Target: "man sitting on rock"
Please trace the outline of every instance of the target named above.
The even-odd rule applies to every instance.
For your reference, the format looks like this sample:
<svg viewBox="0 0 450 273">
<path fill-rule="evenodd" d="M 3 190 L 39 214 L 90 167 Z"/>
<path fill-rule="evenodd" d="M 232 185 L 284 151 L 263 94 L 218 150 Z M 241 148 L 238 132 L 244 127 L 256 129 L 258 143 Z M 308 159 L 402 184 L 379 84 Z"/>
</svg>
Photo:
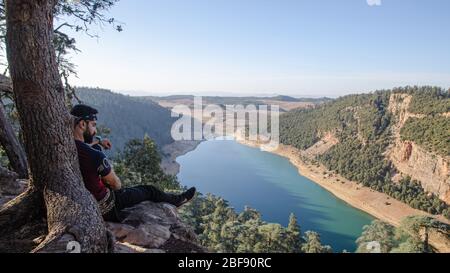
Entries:
<svg viewBox="0 0 450 273">
<path fill-rule="evenodd" d="M 132 207 L 144 201 L 161 202 L 165 202 L 173 205 L 179 207 L 188 202 L 194 197 L 196 190 L 194 187 L 180 194 L 170 194 L 162 191 L 153 186 L 145 185 L 122 189 L 121 182 L 115 173 L 111 165 L 105 155 L 102 149 L 111 149 L 112 145 L 109 140 L 95 137 L 97 132 L 96 127 L 96 123 L 98 111 L 95 109 L 86 105 L 77 105 L 72 109 L 71 114 L 75 117 L 74 136 L 78 153 L 80 168 L 85 186 L 93 195 L 99 203 L 100 210 L 103 216 L 106 221 L 120 222 L 121 218 L 120 211 L 126 208 Z"/>
</svg>

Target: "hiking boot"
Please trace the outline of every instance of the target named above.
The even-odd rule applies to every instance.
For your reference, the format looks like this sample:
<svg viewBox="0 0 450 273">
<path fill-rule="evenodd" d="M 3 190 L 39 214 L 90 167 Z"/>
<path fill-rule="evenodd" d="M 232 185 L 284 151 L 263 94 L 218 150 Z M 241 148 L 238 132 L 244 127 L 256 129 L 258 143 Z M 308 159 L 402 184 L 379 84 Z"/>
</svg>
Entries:
<svg viewBox="0 0 450 273">
<path fill-rule="evenodd" d="M 173 205 L 177 206 L 175 207 L 180 207 L 185 204 L 192 200 L 195 195 L 196 191 L 196 189 L 197 188 L 193 187 L 191 188 L 179 195 L 180 199 L 179 201 L 174 204 Z"/>
</svg>

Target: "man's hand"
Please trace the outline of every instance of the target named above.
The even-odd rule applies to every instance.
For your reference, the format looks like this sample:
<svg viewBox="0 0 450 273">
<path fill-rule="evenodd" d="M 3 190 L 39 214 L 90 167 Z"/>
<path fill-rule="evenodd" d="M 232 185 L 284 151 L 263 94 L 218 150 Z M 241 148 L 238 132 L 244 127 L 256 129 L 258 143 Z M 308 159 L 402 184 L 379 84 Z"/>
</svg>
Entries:
<svg viewBox="0 0 450 273">
<path fill-rule="evenodd" d="M 101 142 L 98 143 L 106 150 L 110 150 L 112 148 L 112 144 L 110 140 L 105 138 L 106 139 L 102 139 Z"/>
</svg>

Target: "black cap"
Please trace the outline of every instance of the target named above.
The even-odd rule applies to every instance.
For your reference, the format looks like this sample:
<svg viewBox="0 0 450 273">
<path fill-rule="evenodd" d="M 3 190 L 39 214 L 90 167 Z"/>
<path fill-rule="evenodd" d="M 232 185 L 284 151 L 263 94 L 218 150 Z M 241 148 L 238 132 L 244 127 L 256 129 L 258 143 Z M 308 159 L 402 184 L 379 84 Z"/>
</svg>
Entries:
<svg viewBox="0 0 450 273">
<path fill-rule="evenodd" d="M 74 116 L 77 117 L 77 122 L 82 121 L 80 120 L 93 121 L 97 120 L 97 116 L 98 112 L 97 110 L 89 106 L 81 104 L 74 106 L 70 113 Z"/>
</svg>

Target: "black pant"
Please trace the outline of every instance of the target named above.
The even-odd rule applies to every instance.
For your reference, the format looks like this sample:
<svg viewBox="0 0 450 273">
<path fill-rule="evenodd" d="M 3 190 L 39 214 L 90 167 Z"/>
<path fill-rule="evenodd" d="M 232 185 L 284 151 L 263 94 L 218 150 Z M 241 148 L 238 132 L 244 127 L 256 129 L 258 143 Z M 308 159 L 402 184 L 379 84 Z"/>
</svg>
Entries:
<svg viewBox="0 0 450 273">
<path fill-rule="evenodd" d="M 151 201 L 156 203 L 163 202 L 172 204 L 176 204 L 179 200 L 179 195 L 172 194 L 166 193 L 153 186 L 149 185 L 141 185 L 135 187 L 125 188 L 114 192 L 115 200 L 115 206 L 113 210 L 104 217 L 106 221 L 119 222 L 123 219 L 123 214 L 122 216 L 121 210 L 132 207 L 142 202 L 147 201 Z"/>
</svg>

